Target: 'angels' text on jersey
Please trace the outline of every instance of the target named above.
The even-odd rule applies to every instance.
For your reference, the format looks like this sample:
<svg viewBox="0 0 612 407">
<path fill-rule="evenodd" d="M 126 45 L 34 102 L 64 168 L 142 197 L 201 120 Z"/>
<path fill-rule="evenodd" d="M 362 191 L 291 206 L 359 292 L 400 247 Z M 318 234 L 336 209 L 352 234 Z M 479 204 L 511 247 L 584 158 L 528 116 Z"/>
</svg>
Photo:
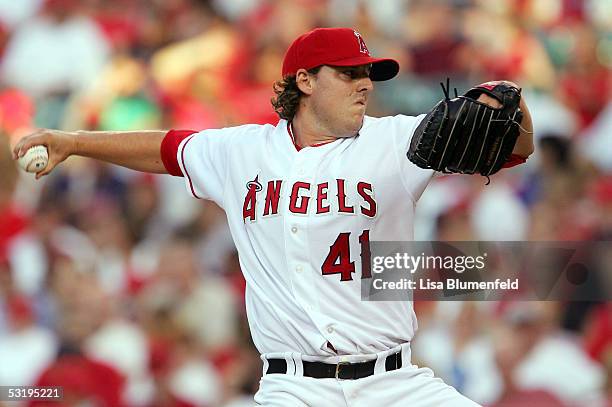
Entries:
<svg viewBox="0 0 612 407">
<path fill-rule="evenodd" d="M 372 184 L 364 181 L 358 181 L 353 191 L 347 191 L 347 181 L 343 179 L 337 179 L 332 182 L 326 181 L 314 185 L 305 181 L 297 181 L 289 186 L 291 192 L 288 207 L 290 212 L 296 214 L 313 214 L 318 215 L 339 213 L 346 214 L 361 214 L 367 217 L 372 218 L 376 216 L 377 205 L 374 196 Z M 262 198 L 260 193 L 264 188 L 259 181 L 259 176 L 246 183 L 246 191 L 243 207 L 243 220 L 256 221 L 259 215 L 265 217 L 279 214 L 279 202 L 282 188 L 286 188 L 282 180 L 269 180 L 265 189 L 265 197 L 263 197 L 263 208 L 261 208 Z M 349 203 L 348 195 L 354 198 L 359 197 L 356 203 Z M 330 199 L 334 199 L 333 212 Z"/>
</svg>

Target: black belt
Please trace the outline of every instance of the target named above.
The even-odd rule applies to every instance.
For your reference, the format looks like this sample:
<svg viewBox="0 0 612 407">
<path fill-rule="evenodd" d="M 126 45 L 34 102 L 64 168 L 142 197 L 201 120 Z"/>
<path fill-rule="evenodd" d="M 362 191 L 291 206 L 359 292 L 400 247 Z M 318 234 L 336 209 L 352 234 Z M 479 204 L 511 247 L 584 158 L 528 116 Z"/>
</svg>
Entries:
<svg viewBox="0 0 612 407">
<path fill-rule="evenodd" d="M 341 362 L 337 364 L 332 364 L 320 362 L 314 362 L 302 361 L 303 369 L 303 376 L 314 378 L 357 379 L 373 375 L 376 360 L 366 362 L 356 363 Z M 287 363 L 285 359 L 268 359 L 268 366 L 266 374 L 287 374 Z M 385 367 L 386 371 L 392 371 L 402 367 L 401 350 L 397 353 L 387 356 L 385 363 Z"/>
</svg>

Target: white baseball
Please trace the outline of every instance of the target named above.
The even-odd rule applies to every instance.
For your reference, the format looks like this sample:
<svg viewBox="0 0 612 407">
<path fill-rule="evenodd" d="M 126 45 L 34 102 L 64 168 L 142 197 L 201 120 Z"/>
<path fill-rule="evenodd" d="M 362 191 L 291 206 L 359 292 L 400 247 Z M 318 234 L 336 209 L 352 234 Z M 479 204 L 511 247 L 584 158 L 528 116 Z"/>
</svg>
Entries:
<svg viewBox="0 0 612 407">
<path fill-rule="evenodd" d="M 36 173 L 42 170 L 47 166 L 48 160 L 48 152 L 46 147 L 42 145 L 38 145 L 32 147 L 28 149 L 24 155 L 17 160 L 22 169 L 28 172 Z"/>
</svg>

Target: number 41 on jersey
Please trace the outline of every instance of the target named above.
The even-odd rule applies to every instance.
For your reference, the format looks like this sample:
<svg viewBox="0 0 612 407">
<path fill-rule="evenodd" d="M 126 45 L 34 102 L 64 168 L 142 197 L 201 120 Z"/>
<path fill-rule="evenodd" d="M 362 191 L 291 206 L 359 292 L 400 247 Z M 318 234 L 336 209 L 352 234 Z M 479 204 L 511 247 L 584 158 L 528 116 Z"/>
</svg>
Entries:
<svg viewBox="0 0 612 407">
<path fill-rule="evenodd" d="M 330 250 L 322 265 L 321 270 L 323 275 L 340 274 L 340 281 L 346 281 L 354 280 L 352 275 L 355 271 L 355 262 L 351 261 L 350 244 L 351 232 L 345 232 L 339 234 L 334 243 L 330 246 Z M 358 239 L 360 246 L 360 253 L 362 268 L 361 279 L 370 278 L 371 274 L 370 256 L 371 256 L 369 240 L 369 230 L 366 229 L 359 235 Z"/>
</svg>

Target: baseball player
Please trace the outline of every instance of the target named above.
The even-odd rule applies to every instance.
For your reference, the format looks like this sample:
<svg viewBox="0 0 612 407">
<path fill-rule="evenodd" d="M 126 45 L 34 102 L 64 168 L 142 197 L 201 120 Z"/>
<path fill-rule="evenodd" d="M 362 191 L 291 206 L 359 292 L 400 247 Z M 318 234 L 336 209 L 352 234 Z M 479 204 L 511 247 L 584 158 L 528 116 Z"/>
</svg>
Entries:
<svg viewBox="0 0 612 407">
<path fill-rule="evenodd" d="M 390 80 L 400 71 L 397 61 L 372 57 L 361 34 L 350 28 L 315 29 L 297 38 L 286 52 L 273 104 L 280 117 L 278 125 L 248 125 L 199 131 L 73 132 L 41 130 L 21 140 L 14 149 L 15 159 L 33 145 L 47 145 L 50 163 L 36 177 L 44 176 L 70 155 L 86 156 L 138 170 L 184 177 L 186 188 L 197 199 L 211 199 L 225 210 L 247 284 L 246 307 L 253 340 L 263 359 L 263 376 L 255 400 L 258 406 L 476 406 L 426 369 L 411 364 L 410 342 L 418 327 L 411 301 L 361 302 L 361 280 L 369 278 L 369 240 L 412 241 L 415 205 L 436 171 L 493 174 L 498 163 L 485 162 L 484 157 L 503 158 L 503 167 L 523 163 L 533 150 L 531 118 L 521 97 L 507 117 L 499 116 L 509 102 L 503 96 L 510 90 L 521 95 L 512 82 L 489 82 L 456 99 L 446 98 L 427 115 L 374 118 L 364 115 L 374 81 Z M 434 146 L 438 138 L 444 141 L 442 157 Z M 498 136 L 492 148 L 487 140 Z M 459 135 L 467 141 L 452 142 Z M 510 147 L 504 144 L 506 137 L 511 139 Z M 484 162 L 471 158 L 482 155 Z"/>
</svg>

